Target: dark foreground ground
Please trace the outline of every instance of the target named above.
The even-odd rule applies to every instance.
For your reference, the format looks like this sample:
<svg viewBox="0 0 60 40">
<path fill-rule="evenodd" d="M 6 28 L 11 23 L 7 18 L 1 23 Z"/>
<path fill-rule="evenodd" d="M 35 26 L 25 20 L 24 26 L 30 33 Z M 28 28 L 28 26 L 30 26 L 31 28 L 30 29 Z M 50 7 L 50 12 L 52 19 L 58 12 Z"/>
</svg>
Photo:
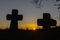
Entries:
<svg viewBox="0 0 60 40">
<path fill-rule="evenodd" d="M 9 39 L 12 40 L 12 39 L 16 40 L 14 39 L 19 40 L 60 40 L 60 28 L 56 28 L 52 29 L 46 30 L 41 30 L 31 31 L 25 30 L 27 31 L 23 30 L 12 31 L 10 30 L 0 30 L 0 39 L 9 40 Z"/>
</svg>

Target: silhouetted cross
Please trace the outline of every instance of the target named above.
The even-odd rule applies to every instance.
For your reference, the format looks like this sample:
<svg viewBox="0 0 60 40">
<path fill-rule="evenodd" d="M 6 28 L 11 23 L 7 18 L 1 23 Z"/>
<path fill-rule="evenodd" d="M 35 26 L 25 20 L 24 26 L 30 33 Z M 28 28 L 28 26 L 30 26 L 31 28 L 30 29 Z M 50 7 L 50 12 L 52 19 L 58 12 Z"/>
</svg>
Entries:
<svg viewBox="0 0 60 40">
<path fill-rule="evenodd" d="M 44 13 L 43 15 L 43 19 L 38 19 L 37 22 L 38 27 L 39 26 L 43 26 L 44 29 L 50 29 L 50 26 L 56 26 L 56 20 L 51 19 L 50 14 L 48 13 Z"/>
<path fill-rule="evenodd" d="M 16 31 L 18 28 L 18 20 L 22 20 L 23 19 L 23 15 L 18 15 L 18 10 L 17 9 L 13 9 L 12 12 L 12 16 L 11 14 L 7 14 L 7 20 L 11 20 L 10 28 L 12 31 Z"/>
</svg>

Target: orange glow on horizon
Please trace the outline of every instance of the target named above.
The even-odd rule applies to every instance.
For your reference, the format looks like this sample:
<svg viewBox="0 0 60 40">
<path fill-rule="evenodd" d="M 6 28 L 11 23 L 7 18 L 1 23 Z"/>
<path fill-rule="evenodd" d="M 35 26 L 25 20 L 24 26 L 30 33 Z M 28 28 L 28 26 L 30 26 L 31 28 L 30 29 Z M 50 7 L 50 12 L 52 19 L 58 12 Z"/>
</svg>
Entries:
<svg viewBox="0 0 60 40">
<path fill-rule="evenodd" d="M 28 24 L 30 23 L 26 24 L 20 24 L 18 25 L 18 29 L 30 30 L 42 29 L 42 26 L 37 26 L 37 24 L 33 23 Z M 9 29 L 10 27 L 10 23 L 3 23 L 5 24 L 0 24 L 0 29 Z"/>
<path fill-rule="evenodd" d="M 36 30 L 36 28 L 33 28 L 33 30 Z"/>
<path fill-rule="evenodd" d="M 43 29 L 43 26 L 39 26 L 35 23 L 25 23 L 27 24 L 23 23 L 19 23 L 18 25 L 18 29 L 30 30 L 42 29 Z M 5 22 L 7 23 L 0 23 L 0 29 L 7 29 L 8 28 L 9 30 L 10 26 L 10 21 L 9 23 Z M 59 24 L 59 23 L 60 22 L 56 23 Z M 57 26 L 59 26 L 58 24 Z M 53 25 L 53 27 L 54 27 L 54 26 Z"/>
<path fill-rule="evenodd" d="M 37 24 L 33 24 L 35 23 L 31 24 L 28 24 L 20 25 L 19 29 L 20 28 L 21 29 L 28 30 L 32 30 L 43 29 L 43 27 L 41 26 L 37 26 Z"/>
</svg>

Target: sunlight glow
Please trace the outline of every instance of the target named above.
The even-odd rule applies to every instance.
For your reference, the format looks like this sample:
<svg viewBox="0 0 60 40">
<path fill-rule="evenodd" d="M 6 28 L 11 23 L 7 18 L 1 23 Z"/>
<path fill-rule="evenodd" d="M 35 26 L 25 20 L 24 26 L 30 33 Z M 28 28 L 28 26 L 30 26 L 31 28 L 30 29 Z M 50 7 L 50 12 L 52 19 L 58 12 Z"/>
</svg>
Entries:
<svg viewBox="0 0 60 40">
<path fill-rule="evenodd" d="M 39 28 L 37 25 L 38 24 L 32 23 L 30 24 L 24 24 L 19 26 L 19 28 L 27 30 L 35 30 Z"/>
<path fill-rule="evenodd" d="M 28 24 L 28 29 L 31 30 L 36 30 L 37 29 L 37 25 L 35 24 Z"/>
<path fill-rule="evenodd" d="M 19 27 L 19 29 L 27 30 L 31 30 L 36 31 L 38 29 L 43 29 L 43 26 L 39 26 L 35 23 L 32 23 L 28 24 L 23 24 L 22 26 L 22 23 Z"/>
<path fill-rule="evenodd" d="M 33 28 L 33 30 L 36 30 L 36 28 Z"/>
</svg>

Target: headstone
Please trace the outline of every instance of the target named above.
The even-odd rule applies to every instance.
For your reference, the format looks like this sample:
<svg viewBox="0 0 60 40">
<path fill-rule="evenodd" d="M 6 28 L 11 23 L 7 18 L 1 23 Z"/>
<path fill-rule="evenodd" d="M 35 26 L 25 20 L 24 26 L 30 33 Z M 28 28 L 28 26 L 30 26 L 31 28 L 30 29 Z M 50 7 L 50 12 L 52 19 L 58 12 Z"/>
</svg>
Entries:
<svg viewBox="0 0 60 40">
<path fill-rule="evenodd" d="M 7 14 L 7 20 L 11 20 L 10 29 L 10 30 L 15 31 L 18 29 L 18 20 L 22 20 L 23 19 L 23 15 L 18 15 L 18 10 L 17 9 L 13 9 L 12 12 L 12 14 Z"/>
<path fill-rule="evenodd" d="M 56 26 L 56 22 L 57 24 L 56 20 L 52 19 L 51 18 L 50 14 L 48 13 L 43 13 L 43 19 L 38 19 L 37 22 L 38 27 L 39 26 L 43 26 L 43 29 L 50 29 L 50 26 Z"/>
</svg>

